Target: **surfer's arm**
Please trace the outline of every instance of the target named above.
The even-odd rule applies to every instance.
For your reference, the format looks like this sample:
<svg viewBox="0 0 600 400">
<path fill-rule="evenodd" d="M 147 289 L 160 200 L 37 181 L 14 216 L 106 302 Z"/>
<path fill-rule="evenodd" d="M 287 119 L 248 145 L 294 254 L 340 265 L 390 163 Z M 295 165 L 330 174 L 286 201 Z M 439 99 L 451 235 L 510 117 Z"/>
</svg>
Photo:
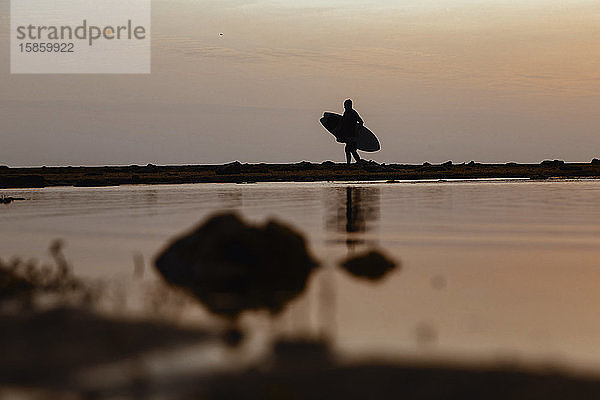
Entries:
<svg viewBox="0 0 600 400">
<path fill-rule="evenodd" d="M 355 110 L 355 114 L 358 122 L 361 126 L 364 125 L 364 122 L 358 113 Z"/>
</svg>

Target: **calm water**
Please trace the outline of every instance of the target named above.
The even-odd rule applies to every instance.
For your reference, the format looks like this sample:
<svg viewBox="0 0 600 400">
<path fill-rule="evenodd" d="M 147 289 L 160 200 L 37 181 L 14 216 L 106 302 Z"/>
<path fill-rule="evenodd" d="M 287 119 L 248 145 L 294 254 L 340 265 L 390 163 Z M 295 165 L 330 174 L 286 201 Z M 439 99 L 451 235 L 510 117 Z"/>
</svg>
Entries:
<svg viewBox="0 0 600 400">
<path fill-rule="evenodd" d="M 47 247 L 55 237 L 66 240 L 65 254 L 80 276 L 127 281 L 133 273 L 134 257 L 141 257 L 150 271 L 153 257 L 175 236 L 191 229 L 216 210 L 237 210 L 248 220 L 259 221 L 272 217 L 291 224 L 306 234 L 311 250 L 326 267 L 312 278 L 307 293 L 291 305 L 275 324 L 280 332 L 325 330 L 334 337 L 339 353 L 350 357 L 368 355 L 544 363 L 600 369 L 600 181 L 529 182 L 525 181 L 474 181 L 468 182 L 434 182 L 347 184 L 340 183 L 214 184 L 171 186 L 127 186 L 108 188 L 50 188 L 30 190 L 0 190 L 0 195 L 24 197 L 28 200 L 0 206 L 0 258 L 7 260 L 14 256 L 47 260 Z M 361 282 L 335 266 L 348 254 L 374 247 L 380 248 L 403 265 L 379 283 Z M 332 300 L 323 305 L 323 295 Z M 147 274 L 145 280 L 157 279 Z"/>
</svg>

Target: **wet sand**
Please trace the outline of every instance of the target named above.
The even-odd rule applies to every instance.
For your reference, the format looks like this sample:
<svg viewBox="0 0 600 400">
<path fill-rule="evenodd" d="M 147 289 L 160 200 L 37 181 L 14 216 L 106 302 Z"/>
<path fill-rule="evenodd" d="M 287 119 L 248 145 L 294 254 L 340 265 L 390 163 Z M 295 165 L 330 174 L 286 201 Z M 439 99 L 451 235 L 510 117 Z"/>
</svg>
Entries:
<svg viewBox="0 0 600 400">
<path fill-rule="evenodd" d="M 534 179 L 563 178 L 600 178 L 600 160 L 595 159 L 590 163 L 566 163 L 560 160 L 547 160 L 537 164 L 519 164 L 515 163 L 495 164 L 485 164 L 473 162 L 457 164 L 450 163 L 413 165 L 401 164 L 380 164 L 370 161 L 349 165 L 328 161 L 317 163 L 302 162 L 289 164 L 244 164 L 236 162 L 220 165 L 159 166 L 149 164 L 145 166 L 63 167 L 12 168 L 0 165 L 0 188 L 24 188 L 58 186 L 77 186 L 88 187 L 139 184 L 235 183 L 270 182 L 356 181 L 385 181 L 427 179 L 525 178 Z"/>
</svg>

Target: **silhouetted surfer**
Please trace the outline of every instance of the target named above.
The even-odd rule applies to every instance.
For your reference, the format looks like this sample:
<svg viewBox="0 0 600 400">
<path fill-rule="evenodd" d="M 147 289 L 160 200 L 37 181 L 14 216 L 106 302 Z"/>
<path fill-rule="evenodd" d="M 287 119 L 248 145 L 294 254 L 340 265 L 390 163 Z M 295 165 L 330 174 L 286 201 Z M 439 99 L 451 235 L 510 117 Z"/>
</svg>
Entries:
<svg viewBox="0 0 600 400">
<path fill-rule="evenodd" d="M 361 159 L 357 152 L 356 138 L 358 134 L 358 130 L 363 126 L 364 122 L 357 112 L 352 107 L 352 99 L 347 99 L 344 103 L 345 110 L 343 114 L 342 120 L 340 123 L 340 133 L 339 135 L 346 144 L 345 149 L 347 164 L 351 164 L 351 156 L 353 156 L 358 163 Z"/>
</svg>

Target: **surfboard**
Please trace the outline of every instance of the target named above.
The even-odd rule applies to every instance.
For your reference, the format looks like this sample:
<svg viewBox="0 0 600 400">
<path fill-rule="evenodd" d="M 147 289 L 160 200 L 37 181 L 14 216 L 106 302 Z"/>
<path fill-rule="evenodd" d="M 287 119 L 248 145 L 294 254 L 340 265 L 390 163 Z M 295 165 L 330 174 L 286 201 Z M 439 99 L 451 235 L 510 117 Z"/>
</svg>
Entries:
<svg viewBox="0 0 600 400">
<path fill-rule="evenodd" d="M 356 137 L 357 146 L 358 150 L 369 152 L 375 152 L 380 150 L 380 144 L 376 136 L 367 128 L 363 126 L 360 129 Z M 336 128 L 341 121 L 343 115 L 329 112 L 325 112 L 323 116 L 320 120 L 321 123 L 328 132 L 335 136 L 337 142 L 344 142 L 343 138 L 339 137 Z"/>
</svg>

